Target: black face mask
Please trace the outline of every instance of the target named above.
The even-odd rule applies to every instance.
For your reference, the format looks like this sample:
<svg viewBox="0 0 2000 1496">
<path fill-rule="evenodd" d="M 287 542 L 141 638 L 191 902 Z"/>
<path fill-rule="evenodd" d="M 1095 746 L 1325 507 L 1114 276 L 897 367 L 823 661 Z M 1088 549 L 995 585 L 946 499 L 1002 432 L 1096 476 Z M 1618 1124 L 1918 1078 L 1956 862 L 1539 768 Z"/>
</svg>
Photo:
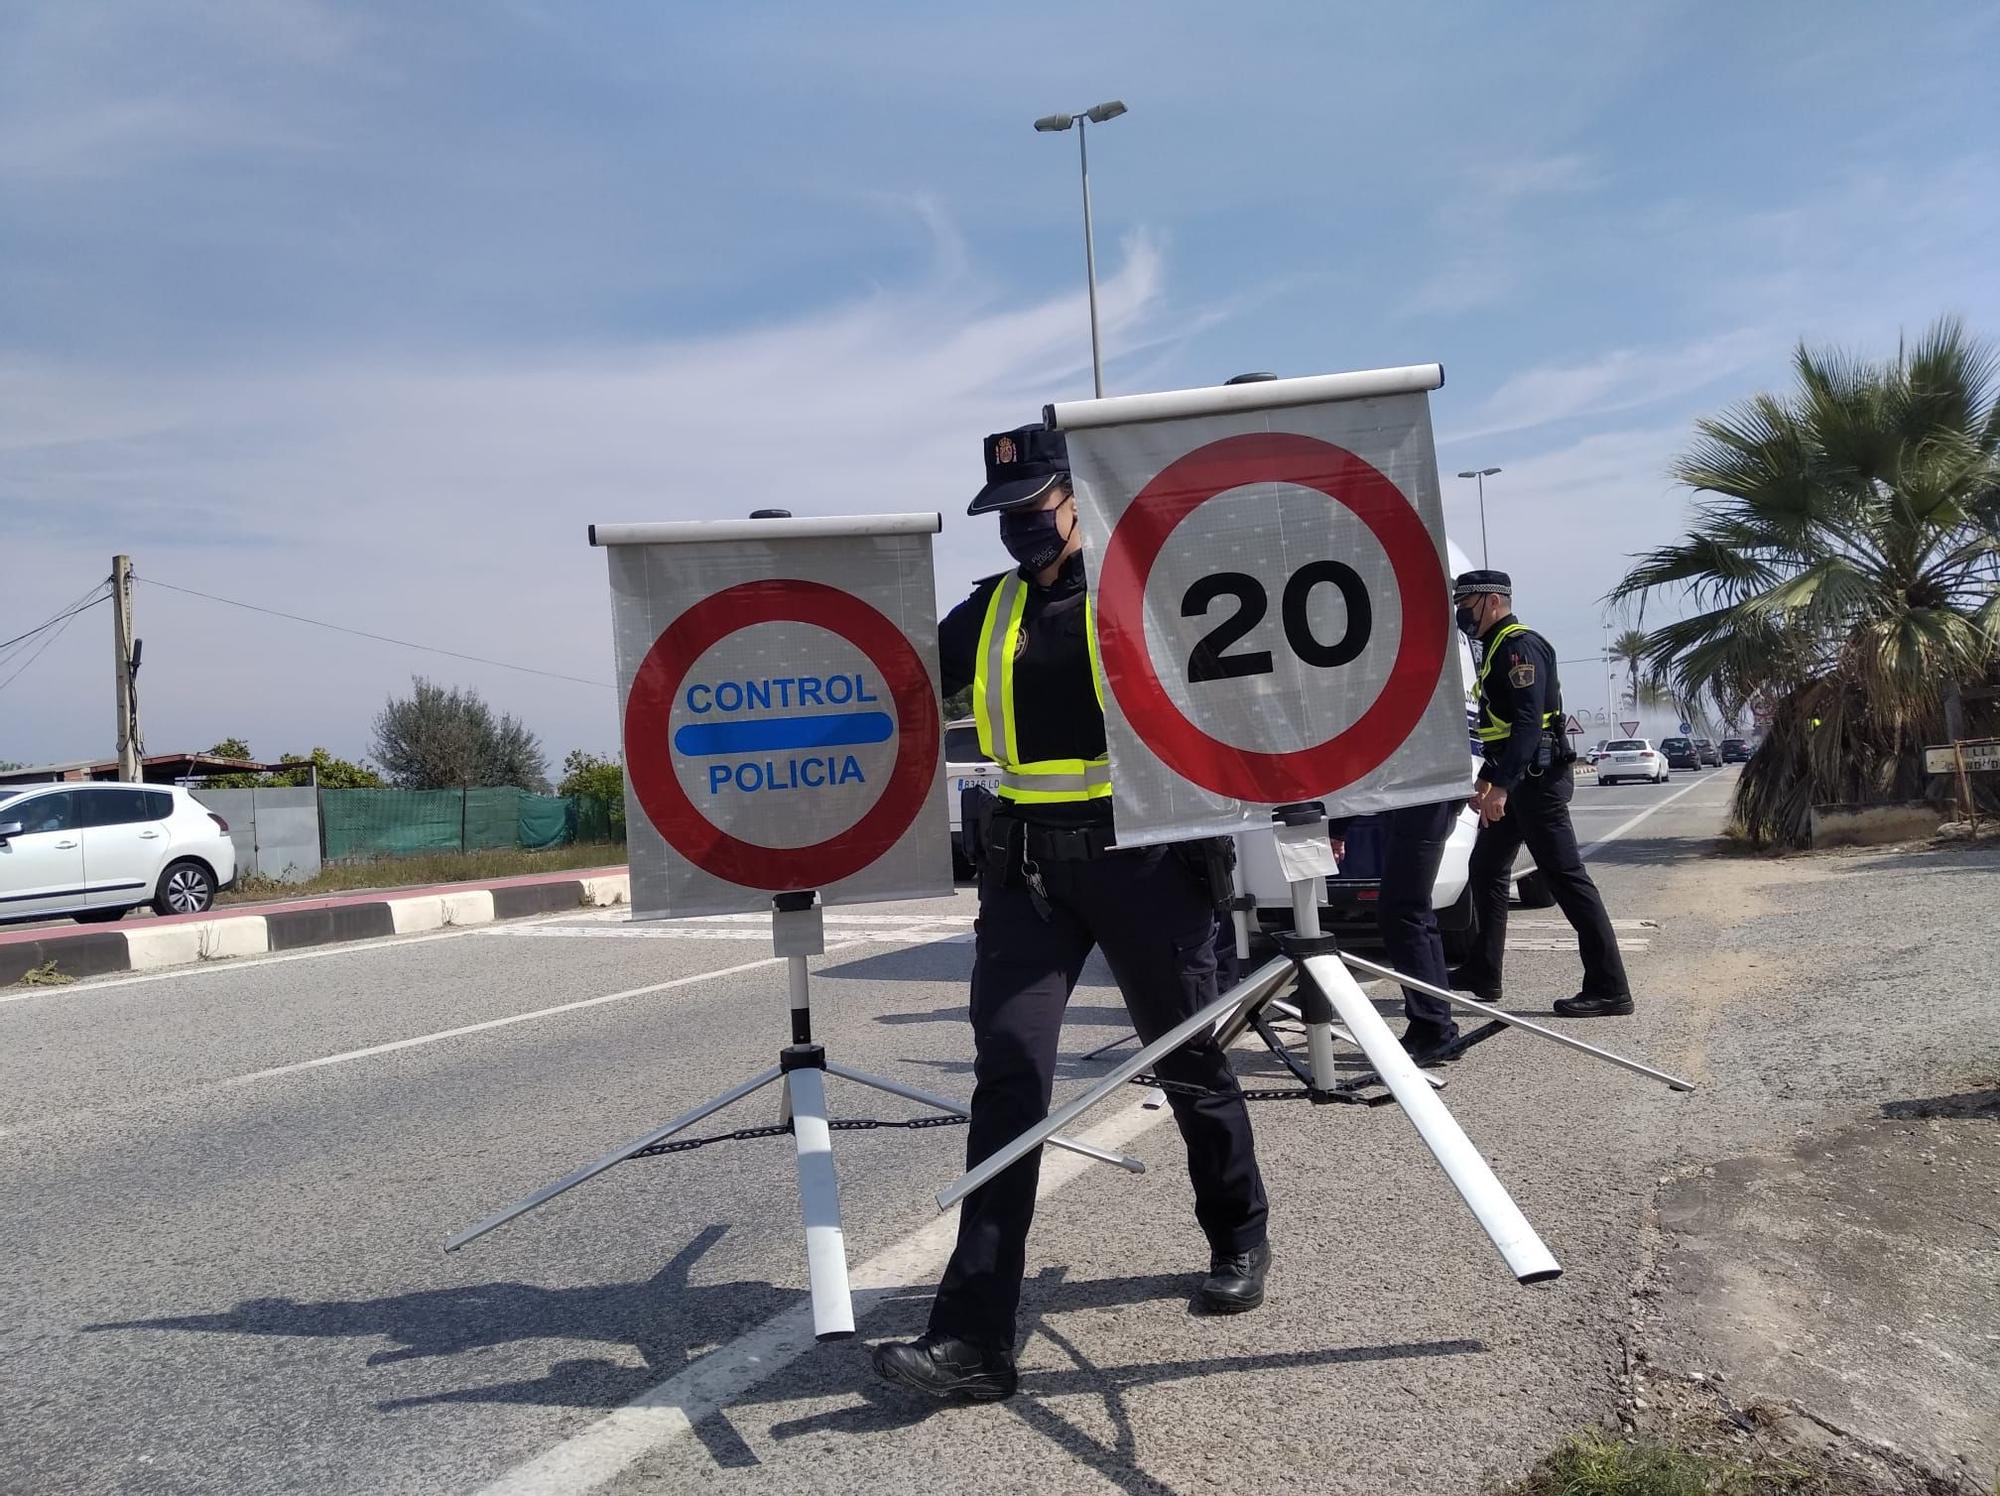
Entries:
<svg viewBox="0 0 2000 1496">
<path fill-rule="evenodd" d="M 1455 624 L 1459 631 L 1469 639 L 1477 639 L 1480 629 L 1475 612 L 1469 605 L 1457 605 L 1454 610 Z"/>
<path fill-rule="evenodd" d="M 1053 509 L 1004 511 L 1000 516 L 1000 535 L 1003 545 L 1019 564 L 1031 572 L 1039 572 L 1054 564 L 1061 555 L 1070 537 L 1059 528 L 1059 508 Z"/>
</svg>

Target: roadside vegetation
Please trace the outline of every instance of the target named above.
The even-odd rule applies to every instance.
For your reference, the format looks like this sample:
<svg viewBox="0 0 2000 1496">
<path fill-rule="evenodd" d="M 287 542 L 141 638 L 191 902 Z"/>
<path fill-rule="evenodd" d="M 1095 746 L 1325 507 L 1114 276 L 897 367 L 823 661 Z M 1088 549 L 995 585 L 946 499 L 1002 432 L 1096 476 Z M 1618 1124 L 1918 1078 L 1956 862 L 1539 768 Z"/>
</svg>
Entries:
<svg viewBox="0 0 2000 1496">
<path fill-rule="evenodd" d="M 429 854 L 325 865 L 315 878 L 301 882 L 285 882 L 263 876 L 247 876 L 217 896 L 218 905 L 308 897 L 324 894 L 418 886 L 614 866 L 624 862 L 624 846 L 607 842 L 575 844 L 539 850 L 505 848 L 458 853 Z"/>
<path fill-rule="evenodd" d="M 1968 733 L 1967 689 L 1986 697 L 2000 631 L 2000 363 L 1954 319 L 1944 319 L 1885 363 L 1803 346 L 1795 352 L 1793 390 L 1762 394 L 1698 424 L 1696 444 L 1674 464 L 1673 476 L 1699 494 L 1694 526 L 1680 541 L 1642 556 L 1609 596 L 1640 606 L 1692 602 L 1695 611 L 1646 633 L 1643 657 L 1680 700 L 1713 703 L 1727 723 L 1755 714 L 1766 720 L 1764 741 L 1742 775 L 1734 805 L 1738 832 L 1755 847 L 1805 846 L 1813 805 L 1920 799 L 1929 787 L 1921 749 Z"/>
</svg>

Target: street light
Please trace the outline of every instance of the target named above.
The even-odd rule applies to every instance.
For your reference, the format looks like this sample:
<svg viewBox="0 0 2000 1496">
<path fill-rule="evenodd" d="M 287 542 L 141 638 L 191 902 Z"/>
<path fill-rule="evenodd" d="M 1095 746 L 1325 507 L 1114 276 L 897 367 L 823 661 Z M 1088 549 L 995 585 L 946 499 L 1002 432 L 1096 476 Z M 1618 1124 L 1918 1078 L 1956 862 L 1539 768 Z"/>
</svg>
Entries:
<svg viewBox="0 0 2000 1496">
<path fill-rule="evenodd" d="M 1097 306 L 1092 223 L 1087 160 L 1087 123 L 1101 124 L 1128 112 L 1123 101 L 1113 100 L 1101 103 L 1077 114 L 1052 114 L 1036 120 L 1034 127 L 1038 132 L 1050 133 L 1066 131 L 1075 125 L 1078 131 L 1082 188 L 1084 229 L 1094 385 L 1094 393 L 1099 399 L 1104 395 Z"/>
<path fill-rule="evenodd" d="M 1481 530 L 1482 552 L 1482 567 L 1490 567 L 1490 559 L 1488 554 L 1486 525 L 1483 494 L 1483 477 L 1499 474 L 1503 469 L 1496 467 L 1489 467 L 1484 469 L 1463 471 L 1457 475 L 1462 479 L 1476 479 L 1478 483 L 1478 496 Z"/>
</svg>

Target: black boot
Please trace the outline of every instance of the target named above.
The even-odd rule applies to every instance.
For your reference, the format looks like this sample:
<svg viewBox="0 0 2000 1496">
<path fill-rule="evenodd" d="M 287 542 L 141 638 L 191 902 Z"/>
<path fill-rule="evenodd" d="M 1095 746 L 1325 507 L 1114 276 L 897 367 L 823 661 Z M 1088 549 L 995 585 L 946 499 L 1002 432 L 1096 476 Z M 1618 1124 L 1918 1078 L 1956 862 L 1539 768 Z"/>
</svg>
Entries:
<svg viewBox="0 0 2000 1496">
<path fill-rule="evenodd" d="M 1440 1056 L 1438 1052 L 1455 1041 L 1460 1036 L 1456 1026 L 1412 1021 L 1401 1038 L 1402 1048 L 1421 1066 L 1438 1064 L 1456 1058 L 1456 1054 Z"/>
<path fill-rule="evenodd" d="M 1200 1287 L 1200 1300 L 1210 1312 L 1221 1314 L 1241 1313 L 1258 1307 L 1264 1300 L 1265 1281 L 1273 1258 L 1267 1242 L 1242 1253 L 1212 1255 L 1210 1270 Z"/>
<path fill-rule="evenodd" d="M 1449 985 L 1454 990 L 1467 992 L 1477 1000 L 1496 1006 L 1502 1001 L 1503 994 L 1500 981 L 1464 965 L 1449 969 Z"/>
<path fill-rule="evenodd" d="M 961 1397 L 975 1402 L 996 1401 L 1013 1395 L 1019 1382 L 1012 1352 L 1004 1348 L 984 1347 L 955 1337 L 928 1332 L 915 1341 L 878 1345 L 873 1352 L 874 1367 L 881 1377 L 906 1388 L 939 1398 Z"/>
<path fill-rule="evenodd" d="M 1634 1004 L 1630 995 L 1602 996 L 1581 994 L 1572 998 L 1555 1000 L 1551 1008 L 1557 1015 L 1579 1017 L 1631 1015 L 1634 1011 Z"/>
</svg>

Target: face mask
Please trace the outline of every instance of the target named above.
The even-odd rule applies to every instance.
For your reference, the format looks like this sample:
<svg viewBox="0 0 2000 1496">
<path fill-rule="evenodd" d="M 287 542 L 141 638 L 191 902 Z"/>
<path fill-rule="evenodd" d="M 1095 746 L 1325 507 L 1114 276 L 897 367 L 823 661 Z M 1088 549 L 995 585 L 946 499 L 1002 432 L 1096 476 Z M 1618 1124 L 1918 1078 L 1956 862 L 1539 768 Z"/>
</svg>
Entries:
<svg viewBox="0 0 2000 1496">
<path fill-rule="evenodd" d="M 1005 548 L 1021 566 L 1032 572 L 1039 572 L 1054 564 L 1061 554 L 1069 537 L 1061 531 L 1058 520 L 1059 508 L 1029 511 L 1004 511 L 1000 517 L 1000 537 Z"/>
<path fill-rule="evenodd" d="M 1457 605 L 1454 611 L 1455 622 L 1459 631 L 1468 638 L 1476 638 L 1480 631 L 1476 614 L 1469 605 Z"/>
</svg>

